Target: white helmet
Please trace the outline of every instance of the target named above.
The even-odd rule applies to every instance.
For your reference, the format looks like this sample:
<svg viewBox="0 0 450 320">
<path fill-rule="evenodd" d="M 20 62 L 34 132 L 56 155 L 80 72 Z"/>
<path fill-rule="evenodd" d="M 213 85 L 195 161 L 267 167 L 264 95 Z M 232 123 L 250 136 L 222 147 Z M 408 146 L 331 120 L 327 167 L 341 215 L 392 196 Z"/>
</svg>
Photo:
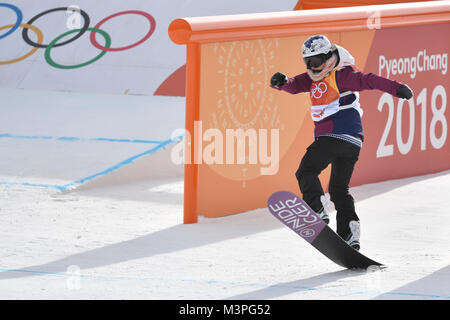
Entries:
<svg viewBox="0 0 450 320">
<path fill-rule="evenodd" d="M 305 41 L 302 47 L 302 54 L 303 58 L 304 58 L 321 54 L 326 54 L 335 49 L 333 45 L 331 43 L 326 36 L 322 35 L 316 35 L 311 37 Z"/>
</svg>

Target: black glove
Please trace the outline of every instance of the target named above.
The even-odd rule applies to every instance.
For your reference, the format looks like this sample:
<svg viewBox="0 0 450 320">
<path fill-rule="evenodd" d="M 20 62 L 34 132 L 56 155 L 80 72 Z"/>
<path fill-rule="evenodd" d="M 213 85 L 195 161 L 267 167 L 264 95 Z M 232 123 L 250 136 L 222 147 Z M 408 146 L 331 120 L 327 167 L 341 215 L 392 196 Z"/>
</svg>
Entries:
<svg viewBox="0 0 450 320">
<path fill-rule="evenodd" d="M 403 84 L 398 88 L 397 93 L 397 97 L 405 99 L 409 99 L 413 96 L 413 92 L 412 91 L 407 85 Z"/>
<path fill-rule="evenodd" d="M 286 83 L 287 81 L 286 76 L 283 74 L 279 72 L 276 72 L 272 77 L 270 81 L 271 85 L 271 86 L 280 87 Z"/>
</svg>

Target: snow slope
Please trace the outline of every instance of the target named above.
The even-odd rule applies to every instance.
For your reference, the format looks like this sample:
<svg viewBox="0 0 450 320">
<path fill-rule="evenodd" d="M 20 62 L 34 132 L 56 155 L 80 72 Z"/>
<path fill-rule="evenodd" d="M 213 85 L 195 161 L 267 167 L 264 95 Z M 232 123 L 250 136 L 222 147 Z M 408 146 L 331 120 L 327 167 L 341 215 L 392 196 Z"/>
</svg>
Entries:
<svg viewBox="0 0 450 320">
<path fill-rule="evenodd" d="M 182 167 L 170 166 L 170 152 L 157 153 L 172 146 L 171 136 L 173 131 L 184 126 L 184 98 L 173 97 L 75 93 L 71 92 L 40 91 L 0 88 L 1 105 L 0 118 L 0 185 L 37 185 L 62 190 L 97 180 L 120 170 L 132 163 L 139 162 L 132 179 L 182 175 Z M 155 157 L 148 157 L 156 153 L 166 165 L 162 175 L 162 167 L 156 168 Z"/>
<path fill-rule="evenodd" d="M 212 219 L 200 219 L 198 224 L 182 225 L 183 178 L 150 179 L 100 188 L 62 192 L 49 188 L 14 185 L 0 185 L 0 230 L 2 245 L 0 251 L 0 299 L 302 299 L 450 299 L 450 256 L 449 237 L 450 223 L 448 217 L 450 182 L 450 171 L 437 174 L 379 183 L 352 188 L 358 212 L 362 221 L 362 252 L 388 266 L 386 270 L 374 272 L 345 270 L 329 261 L 308 244 L 273 218 L 265 208 L 227 217 Z M 335 227 L 333 214 L 331 224 Z"/>
</svg>

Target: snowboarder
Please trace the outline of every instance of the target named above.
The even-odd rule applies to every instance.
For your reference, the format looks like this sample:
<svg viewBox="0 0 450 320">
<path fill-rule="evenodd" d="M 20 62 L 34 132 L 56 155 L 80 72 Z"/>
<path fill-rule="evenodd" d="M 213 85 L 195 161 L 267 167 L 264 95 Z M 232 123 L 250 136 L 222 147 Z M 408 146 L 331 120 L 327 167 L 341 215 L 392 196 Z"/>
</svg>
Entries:
<svg viewBox="0 0 450 320">
<path fill-rule="evenodd" d="M 329 223 L 329 202 L 325 195 L 318 176 L 331 162 L 331 173 L 328 191 L 337 213 L 337 234 L 356 250 L 360 250 L 360 224 L 359 219 L 355 211 L 354 200 L 349 191 L 349 183 L 363 143 L 364 137 L 361 119 L 363 112 L 360 105 L 358 91 L 376 89 L 383 91 L 400 98 L 409 99 L 414 95 L 407 85 L 378 76 L 372 73 L 365 74 L 358 71 L 353 57 L 346 49 L 330 42 L 325 35 L 315 35 L 306 40 L 302 47 L 302 55 L 307 71 L 292 78 L 286 76 L 279 72 L 275 73 L 270 80 L 272 88 L 285 91 L 292 94 L 304 92 L 309 92 L 311 103 L 311 116 L 315 124 L 314 135 L 314 141 L 307 149 L 296 172 L 296 177 L 305 202 L 327 223 Z"/>
</svg>

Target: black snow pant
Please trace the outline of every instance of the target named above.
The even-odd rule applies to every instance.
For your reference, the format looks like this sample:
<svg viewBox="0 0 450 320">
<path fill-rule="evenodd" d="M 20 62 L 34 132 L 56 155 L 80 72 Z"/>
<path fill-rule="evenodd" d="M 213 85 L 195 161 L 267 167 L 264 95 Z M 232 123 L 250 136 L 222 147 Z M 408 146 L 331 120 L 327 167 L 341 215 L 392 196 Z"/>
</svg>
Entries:
<svg viewBox="0 0 450 320">
<path fill-rule="evenodd" d="M 308 148 L 302 159 L 298 169 L 296 175 L 303 198 L 314 211 L 318 212 L 323 206 L 319 198 L 324 194 L 318 175 L 331 163 L 331 172 L 328 191 L 329 191 L 331 201 L 333 202 L 337 213 L 336 219 L 337 223 L 337 234 L 344 238 L 350 233 L 349 222 L 353 220 L 360 221 L 355 211 L 354 200 L 349 191 L 349 185 L 354 168 L 359 156 L 360 148 L 356 145 L 346 141 L 331 137 L 323 136 L 317 138 Z"/>
</svg>

